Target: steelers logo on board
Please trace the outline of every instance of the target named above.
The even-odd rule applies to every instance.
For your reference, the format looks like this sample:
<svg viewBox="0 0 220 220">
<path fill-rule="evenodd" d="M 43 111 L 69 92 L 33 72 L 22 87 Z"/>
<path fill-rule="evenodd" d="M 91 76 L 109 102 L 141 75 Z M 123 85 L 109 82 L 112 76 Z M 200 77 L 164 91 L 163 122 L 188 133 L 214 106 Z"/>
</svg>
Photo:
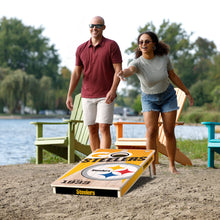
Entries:
<svg viewBox="0 0 220 220">
<path fill-rule="evenodd" d="M 132 176 L 134 175 L 134 174 L 140 167 L 137 165 L 125 163 L 111 163 L 107 164 L 100 164 L 92 166 L 90 166 L 86 168 L 82 171 L 82 175 L 87 178 L 89 179 L 98 180 L 110 181 L 115 180 L 119 180 L 128 179 Z"/>
</svg>

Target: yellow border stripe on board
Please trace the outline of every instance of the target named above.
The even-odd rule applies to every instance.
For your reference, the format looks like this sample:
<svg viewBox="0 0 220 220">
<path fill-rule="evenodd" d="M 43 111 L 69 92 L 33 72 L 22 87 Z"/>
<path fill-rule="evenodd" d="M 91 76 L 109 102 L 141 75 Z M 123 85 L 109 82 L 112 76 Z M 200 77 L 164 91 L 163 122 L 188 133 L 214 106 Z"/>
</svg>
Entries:
<svg viewBox="0 0 220 220">
<path fill-rule="evenodd" d="M 127 191 L 135 182 L 146 168 L 150 165 L 153 159 L 152 156 L 134 175 L 130 178 L 128 182 L 121 190 L 121 196 L 123 196 Z"/>
<path fill-rule="evenodd" d="M 130 177 L 130 179 L 126 185 L 121 189 L 121 196 L 123 196 L 127 191 L 134 183 L 139 176 L 140 176 L 143 171 L 143 170 L 141 167 L 132 177 L 131 179 Z"/>
</svg>

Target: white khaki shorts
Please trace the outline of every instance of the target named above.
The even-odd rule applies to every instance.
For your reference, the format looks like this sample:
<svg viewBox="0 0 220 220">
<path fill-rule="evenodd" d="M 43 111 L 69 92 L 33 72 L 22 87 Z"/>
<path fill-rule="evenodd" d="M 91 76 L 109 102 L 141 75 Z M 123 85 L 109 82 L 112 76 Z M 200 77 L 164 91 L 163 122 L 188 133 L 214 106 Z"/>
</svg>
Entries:
<svg viewBox="0 0 220 220">
<path fill-rule="evenodd" d="M 93 125 L 97 123 L 108 124 L 112 124 L 113 120 L 114 106 L 114 101 L 110 104 L 105 103 L 105 98 L 82 98 L 82 102 L 83 114 L 84 124 L 88 126 L 89 125 Z"/>
</svg>

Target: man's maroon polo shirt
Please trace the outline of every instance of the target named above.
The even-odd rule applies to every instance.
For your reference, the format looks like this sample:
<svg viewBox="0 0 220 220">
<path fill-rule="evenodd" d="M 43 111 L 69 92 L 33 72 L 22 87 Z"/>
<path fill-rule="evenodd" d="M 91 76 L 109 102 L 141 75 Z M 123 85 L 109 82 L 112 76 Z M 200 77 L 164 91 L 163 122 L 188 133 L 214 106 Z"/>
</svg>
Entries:
<svg viewBox="0 0 220 220">
<path fill-rule="evenodd" d="M 83 66 L 83 83 L 81 92 L 81 96 L 85 98 L 98 98 L 105 97 L 107 93 L 110 89 L 112 85 L 115 71 L 112 64 L 118 63 L 122 63 L 122 59 L 120 50 L 118 44 L 114 41 L 103 37 L 102 41 L 94 48 L 91 43 L 91 39 L 78 47 L 76 53 L 76 66 Z"/>
</svg>

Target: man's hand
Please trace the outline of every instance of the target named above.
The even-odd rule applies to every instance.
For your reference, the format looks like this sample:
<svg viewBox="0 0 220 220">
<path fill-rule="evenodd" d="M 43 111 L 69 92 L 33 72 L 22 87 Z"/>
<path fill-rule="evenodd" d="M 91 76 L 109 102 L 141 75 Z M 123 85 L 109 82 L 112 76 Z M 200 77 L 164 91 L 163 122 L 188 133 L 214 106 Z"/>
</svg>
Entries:
<svg viewBox="0 0 220 220">
<path fill-rule="evenodd" d="M 66 104 L 67 108 L 71 111 L 73 110 L 73 100 L 71 96 L 67 96 Z"/>
<path fill-rule="evenodd" d="M 117 96 L 115 92 L 113 92 L 109 91 L 106 96 L 105 102 L 108 104 L 112 103 Z"/>
</svg>

